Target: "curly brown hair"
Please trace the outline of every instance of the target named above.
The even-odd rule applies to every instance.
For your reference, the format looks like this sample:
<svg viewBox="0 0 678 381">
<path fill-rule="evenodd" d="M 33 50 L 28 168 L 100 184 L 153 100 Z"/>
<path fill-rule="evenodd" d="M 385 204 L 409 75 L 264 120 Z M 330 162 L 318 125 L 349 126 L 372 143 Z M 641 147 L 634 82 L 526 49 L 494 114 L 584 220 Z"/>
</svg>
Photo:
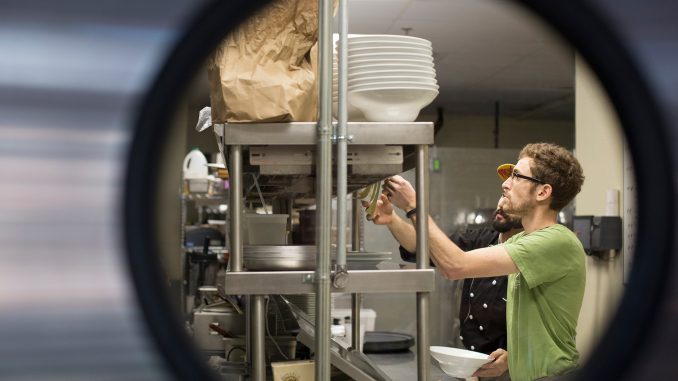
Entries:
<svg viewBox="0 0 678 381">
<path fill-rule="evenodd" d="M 548 143 L 535 143 L 528 144 L 520 151 L 519 159 L 526 157 L 531 158 L 532 162 L 530 168 L 533 176 L 552 186 L 552 196 L 550 205 L 550 209 L 558 211 L 567 205 L 580 191 L 584 181 L 583 171 L 578 161 L 571 152 L 564 148 L 554 144 Z"/>
</svg>

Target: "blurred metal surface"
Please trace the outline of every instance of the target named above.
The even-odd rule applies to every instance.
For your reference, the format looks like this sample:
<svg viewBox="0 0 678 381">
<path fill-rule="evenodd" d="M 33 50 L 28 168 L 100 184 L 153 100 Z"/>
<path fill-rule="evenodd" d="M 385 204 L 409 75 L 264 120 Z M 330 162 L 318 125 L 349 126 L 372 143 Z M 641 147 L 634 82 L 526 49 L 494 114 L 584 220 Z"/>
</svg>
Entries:
<svg viewBox="0 0 678 381">
<path fill-rule="evenodd" d="M 4 380 L 164 380 L 170 378 L 145 331 L 126 267 L 119 223 L 124 161 L 130 135 L 131 115 L 138 99 L 145 92 L 184 23 L 203 2 L 171 0 L 142 2 L 34 1 L 4 1 L 0 3 L 0 245 L 0 377 Z"/>
<path fill-rule="evenodd" d="M 2 380 L 157 380 L 170 378 L 143 325 L 126 267 L 119 220 L 124 162 L 131 134 L 133 111 L 175 39 L 181 26 L 203 2 L 182 0 L 131 2 L 41 1 L 3 1 L 0 5 L 0 240 L 0 373 Z M 668 119 L 671 145 L 678 141 L 678 32 L 675 21 L 678 6 L 672 1 L 626 1 L 598 0 L 589 2 L 606 15 L 625 40 L 632 57 L 637 62 Z M 672 275 L 659 313 L 652 322 L 635 322 L 648 328 L 647 342 L 640 348 L 634 368 L 624 379 L 674 379 L 678 369 L 673 360 L 674 343 L 678 336 L 678 289 L 676 282 L 678 264 L 675 260 L 670 270 Z M 678 151 L 672 153 L 673 164 L 678 163 Z"/>
</svg>

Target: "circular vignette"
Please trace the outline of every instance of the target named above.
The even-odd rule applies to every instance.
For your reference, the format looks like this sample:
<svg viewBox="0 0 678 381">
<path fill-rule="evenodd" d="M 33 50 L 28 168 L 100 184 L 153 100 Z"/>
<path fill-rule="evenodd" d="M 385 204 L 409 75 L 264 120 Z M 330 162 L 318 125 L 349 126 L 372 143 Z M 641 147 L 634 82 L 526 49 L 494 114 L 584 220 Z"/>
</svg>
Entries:
<svg viewBox="0 0 678 381">
<path fill-rule="evenodd" d="M 676 206 L 667 126 L 646 82 L 616 33 L 598 13 L 587 4 L 579 0 L 556 2 L 548 0 L 517 1 L 534 12 L 560 33 L 585 58 L 604 86 L 619 116 L 632 154 L 638 188 L 638 225 L 636 248 L 629 284 L 623 295 L 617 314 L 626 319 L 613 319 L 590 359 L 574 376 L 581 380 L 620 379 L 632 363 L 633 353 L 642 347 L 645 331 L 652 321 L 659 306 L 670 269 L 673 226 L 671 215 Z M 188 26 L 139 108 L 128 160 L 124 196 L 123 221 L 129 266 L 147 326 L 159 349 L 179 379 L 209 379 L 214 378 L 195 353 L 185 350 L 192 345 L 172 316 L 158 259 L 154 217 L 155 207 L 153 198 L 157 189 L 157 180 L 154 175 L 165 139 L 163 133 L 169 121 L 169 110 L 173 109 L 191 77 L 223 37 L 241 21 L 268 2 L 263 0 L 234 2 L 218 1 L 208 4 Z"/>
<path fill-rule="evenodd" d="M 625 317 L 612 319 L 587 363 L 569 378 L 581 380 L 622 379 L 632 365 L 636 355 L 643 347 L 649 329 L 656 318 L 670 273 L 672 257 L 674 224 L 672 214 L 675 209 L 675 192 L 668 125 L 648 84 L 619 35 L 600 12 L 592 7 L 590 3 L 580 0 L 559 1 L 539 0 L 518 0 L 517 2 L 537 14 L 566 39 L 587 62 L 604 87 L 618 115 L 632 155 L 637 187 L 637 204 L 638 214 L 634 260 L 629 280 L 615 315 Z"/>
<path fill-rule="evenodd" d="M 185 350 L 194 346 L 183 328 L 174 317 L 167 293 L 159 259 L 155 225 L 155 197 L 157 190 L 157 171 L 163 146 L 166 140 L 165 132 L 173 111 L 191 79 L 222 39 L 242 21 L 269 2 L 265 0 L 244 0 L 240 1 L 212 1 L 203 6 L 187 24 L 150 88 L 138 106 L 132 140 L 127 158 L 123 208 L 124 236 L 128 262 L 139 303 L 148 330 L 156 346 L 176 378 L 182 380 L 211 380 L 216 378 L 200 359 L 196 351 Z"/>
</svg>

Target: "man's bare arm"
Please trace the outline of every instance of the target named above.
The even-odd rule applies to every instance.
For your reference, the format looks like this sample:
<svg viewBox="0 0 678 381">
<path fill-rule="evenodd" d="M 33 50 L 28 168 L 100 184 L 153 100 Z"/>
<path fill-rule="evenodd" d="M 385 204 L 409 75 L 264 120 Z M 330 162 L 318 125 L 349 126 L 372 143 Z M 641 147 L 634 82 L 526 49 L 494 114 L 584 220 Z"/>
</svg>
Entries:
<svg viewBox="0 0 678 381">
<path fill-rule="evenodd" d="M 504 247 L 500 245 L 465 252 L 459 248 L 456 244 L 445 235 L 432 218 L 429 217 L 429 248 L 432 259 L 444 276 L 450 279 L 457 279 L 505 275 L 520 272 Z M 416 215 L 411 219 L 416 222 Z"/>
</svg>

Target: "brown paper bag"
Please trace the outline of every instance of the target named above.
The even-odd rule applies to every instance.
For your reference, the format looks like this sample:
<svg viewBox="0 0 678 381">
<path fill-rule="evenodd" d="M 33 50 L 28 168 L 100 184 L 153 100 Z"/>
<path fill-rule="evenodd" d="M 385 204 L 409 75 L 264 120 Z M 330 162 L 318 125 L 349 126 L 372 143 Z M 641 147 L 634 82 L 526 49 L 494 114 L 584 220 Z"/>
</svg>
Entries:
<svg viewBox="0 0 678 381">
<path fill-rule="evenodd" d="M 238 122 L 270 122 L 315 121 L 317 117 L 317 93 L 316 74 L 317 70 L 318 0 L 277 0 L 242 24 L 222 42 L 208 62 L 208 73 L 213 123 Z"/>
</svg>

